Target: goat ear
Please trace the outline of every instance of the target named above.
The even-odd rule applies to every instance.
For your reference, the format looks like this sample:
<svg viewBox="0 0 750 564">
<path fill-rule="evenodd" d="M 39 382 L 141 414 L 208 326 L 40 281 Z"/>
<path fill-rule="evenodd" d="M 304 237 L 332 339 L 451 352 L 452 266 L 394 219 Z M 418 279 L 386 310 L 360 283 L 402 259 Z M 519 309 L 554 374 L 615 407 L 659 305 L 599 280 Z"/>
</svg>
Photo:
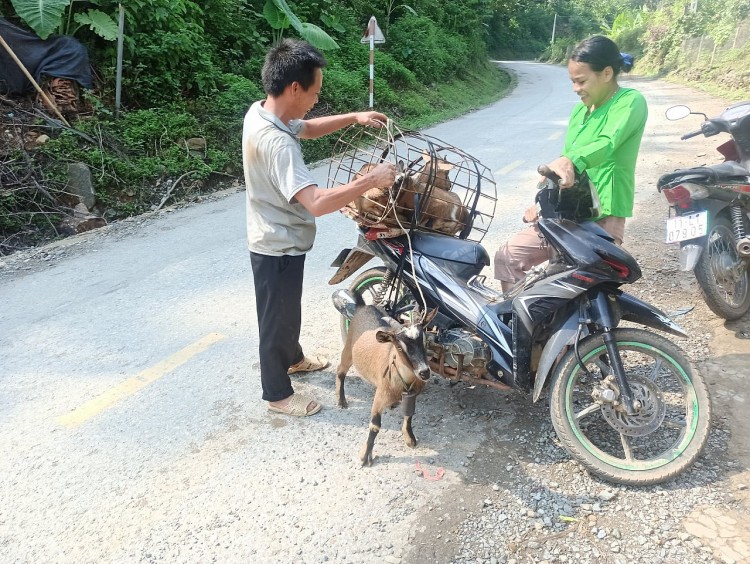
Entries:
<svg viewBox="0 0 750 564">
<path fill-rule="evenodd" d="M 388 331 L 378 330 L 376 333 L 376 340 L 380 343 L 384 343 L 393 341 L 394 337 L 393 333 Z"/>
<path fill-rule="evenodd" d="M 437 167 L 439 171 L 449 171 L 456 167 L 451 163 L 442 159 L 441 159 L 439 160 L 438 161 L 438 167 Z"/>
<path fill-rule="evenodd" d="M 429 153 L 425 151 L 423 151 L 422 154 L 422 158 L 425 163 L 429 163 L 431 161 L 431 157 Z"/>
<path fill-rule="evenodd" d="M 426 326 L 434 319 L 438 312 L 438 308 L 436 307 L 430 311 L 426 314 L 422 323 L 423 326 Z"/>
</svg>

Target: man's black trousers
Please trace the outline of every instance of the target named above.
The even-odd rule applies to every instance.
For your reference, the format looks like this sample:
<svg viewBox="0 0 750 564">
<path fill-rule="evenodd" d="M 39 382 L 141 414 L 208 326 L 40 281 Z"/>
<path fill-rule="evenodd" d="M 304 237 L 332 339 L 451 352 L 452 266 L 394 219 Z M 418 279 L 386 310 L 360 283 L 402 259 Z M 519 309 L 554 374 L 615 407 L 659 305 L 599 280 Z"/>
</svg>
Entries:
<svg viewBox="0 0 750 564">
<path fill-rule="evenodd" d="M 254 279 L 259 333 L 259 354 L 263 395 L 262 399 L 270 402 L 282 400 L 293 394 L 293 389 L 287 372 L 290 366 L 305 358 L 299 342 L 301 326 L 301 308 L 305 255 L 287 256 L 269 256 L 251 252 L 251 261 Z"/>
</svg>

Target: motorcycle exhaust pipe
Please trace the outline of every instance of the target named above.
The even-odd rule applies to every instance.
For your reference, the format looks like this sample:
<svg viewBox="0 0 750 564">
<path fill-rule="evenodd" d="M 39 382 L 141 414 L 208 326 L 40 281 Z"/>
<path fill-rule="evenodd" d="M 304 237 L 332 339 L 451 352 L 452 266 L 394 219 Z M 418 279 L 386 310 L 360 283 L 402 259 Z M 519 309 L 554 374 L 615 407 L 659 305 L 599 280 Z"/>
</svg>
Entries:
<svg viewBox="0 0 750 564">
<path fill-rule="evenodd" d="M 357 308 L 357 302 L 354 296 L 348 291 L 344 289 L 338 289 L 333 292 L 332 299 L 335 308 L 346 318 L 351 321 Z"/>
<path fill-rule="evenodd" d="M 750 257 L 750 238 L 744 237 L 738 241 L 736 247 L 738 252 L 741 257 L 746 258 Z"/>
</svg>

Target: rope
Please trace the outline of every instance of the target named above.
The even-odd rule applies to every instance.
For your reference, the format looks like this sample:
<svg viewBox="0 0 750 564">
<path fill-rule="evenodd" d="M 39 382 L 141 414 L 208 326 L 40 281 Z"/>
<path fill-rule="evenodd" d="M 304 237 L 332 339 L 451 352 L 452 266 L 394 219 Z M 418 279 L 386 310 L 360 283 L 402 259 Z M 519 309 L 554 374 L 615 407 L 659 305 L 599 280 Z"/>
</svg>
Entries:
<svg viewBox="0 0 750 564">
<path fill-rule="evenodd" d="M 422 311 L 419 323 L 422 324 L 427 315 L 426 308 L 426 301 L 420 285 L 418 284 L 417 279 L 411 235 L 409 230 L 405 229 L 397 213 L 395 213 L 396 201 L 395 196 L 393 192 L 389 192 L 389 204 L 392 204 L 394 212 L 393 214 L 399 227 L 405 234 L 407 239 L 409 252 L 412 275 L 421 301 Z M 397 145 L 395 142 L 395 137 L 392 132 L 393 127 L 398 128 L 389 117 L 386 124 L 386 129 L 388 136 L 388 142 L 393 148 L 394 161 L 398 163 Z M 398 136 L 403 136 L 399 130 Z M 406 171 L 400 173 L 405 176 Z"/>
</svg>

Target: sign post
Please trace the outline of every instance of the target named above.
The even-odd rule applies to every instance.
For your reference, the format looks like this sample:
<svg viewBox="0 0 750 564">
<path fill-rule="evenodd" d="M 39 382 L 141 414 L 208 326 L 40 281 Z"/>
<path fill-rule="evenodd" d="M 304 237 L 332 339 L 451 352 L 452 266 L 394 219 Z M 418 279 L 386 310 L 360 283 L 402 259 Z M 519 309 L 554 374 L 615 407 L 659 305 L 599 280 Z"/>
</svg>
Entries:
<svg viewBox="0 0 750 564">
<path fill-rule="evenodd" d="M 365 33 L 361 39 L 361 43 L 369 43 L 369 108 L 373 110 L 373 92 L 374 70 L 374 44 L 377 43 L 381 44 L 385 43 L 385 39 L 380 29 L 377 24 L 376 18 L 372 16 L 369 21 L 368 26 Z"/>
</svg>

